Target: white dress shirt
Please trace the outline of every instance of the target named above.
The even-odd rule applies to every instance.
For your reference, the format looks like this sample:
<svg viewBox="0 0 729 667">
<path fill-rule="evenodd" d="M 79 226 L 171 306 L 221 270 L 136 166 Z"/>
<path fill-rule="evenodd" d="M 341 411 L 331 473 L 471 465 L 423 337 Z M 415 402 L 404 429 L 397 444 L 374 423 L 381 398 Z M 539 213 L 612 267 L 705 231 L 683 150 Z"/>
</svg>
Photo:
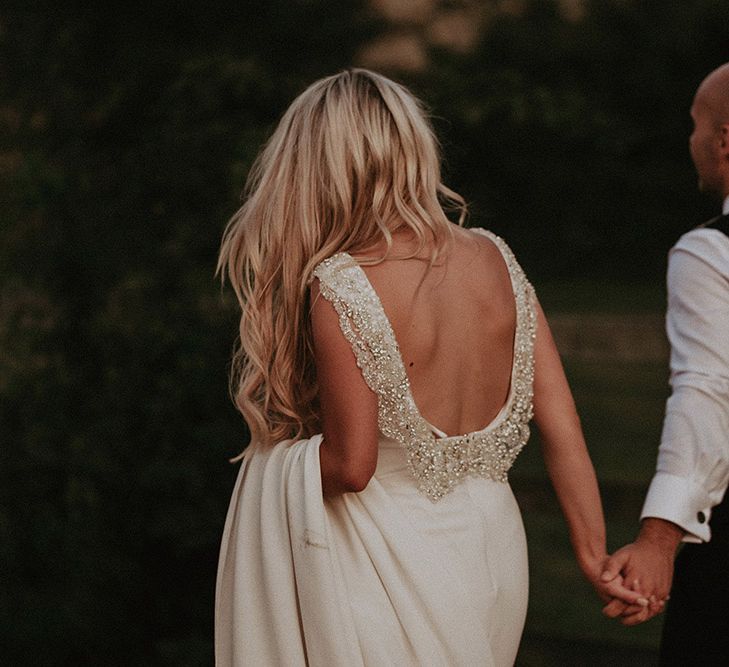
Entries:
<svg viewBox="0 0 729 667">
<path fill-rule="evenodd" d="M 667 402 L 656 473 L 651 483 L 640 517 L 654 517 L 671 521 L 686 530 L 684 542 L 710 541 L 711 533 L 708 524 L 713 506 L 721 502 L 729 481 L 729 237 L 719 230 L 698 228 L 684 234 L 669 253 L 667 280 L 668 304 L 666 319 L 667 334 L 671 345 L 670 378 L 672 393 Z M 729 214 L 729 197 L 724 201 L 723 212 Z"/>
</svg>

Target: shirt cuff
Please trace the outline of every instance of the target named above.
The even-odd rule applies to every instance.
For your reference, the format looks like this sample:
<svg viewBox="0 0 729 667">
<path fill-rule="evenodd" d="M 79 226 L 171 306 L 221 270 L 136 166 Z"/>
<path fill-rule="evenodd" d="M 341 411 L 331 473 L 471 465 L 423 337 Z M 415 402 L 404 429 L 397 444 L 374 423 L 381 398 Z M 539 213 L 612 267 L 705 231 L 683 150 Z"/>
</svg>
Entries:
<svg viewBox="0 0 729 667">
<path fill-rule="evenodd" d="M 711 514 L 711 505 L 706 491 L 701 487 L 693 483 L 690 479 L 662 472 L 657 472 L 650 485 L 641 513 L 641 520 L 645 518 L 659 518 L 672 522 L 687 531 L 682 541 L 695 543 L 708 542 L 712 535 L 708 524 Z"/>
</svg>

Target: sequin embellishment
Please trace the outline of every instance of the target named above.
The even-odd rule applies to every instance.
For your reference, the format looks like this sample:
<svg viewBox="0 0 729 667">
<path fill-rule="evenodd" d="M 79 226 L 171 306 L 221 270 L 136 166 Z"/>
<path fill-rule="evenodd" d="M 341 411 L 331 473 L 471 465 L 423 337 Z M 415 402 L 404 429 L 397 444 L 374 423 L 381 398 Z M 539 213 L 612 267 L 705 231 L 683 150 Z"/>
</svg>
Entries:
<svg viewBox="0 0 729 667">
<path fill-rule="evenodd" d="M 360 265 L 348 253 L 339 253 L 320 263 L 313 273 L 320 281 L 320 292 L 333 306 L 338 314 L 341 330 L 353 349 L 357 363 L 367 384 L 378 395 L 378 425 L 382 434 L 397 441 L 405 448 L 410 469 L 417 482 L 419 490 L 435 502 L 447 494 L 458 481 L 469 475 L 477 475 L 506 483 L 508 471 L 529 437 L 529 422 L 533 414 L 532 406 L 534 365 L 533 354 L 536 331 L 536 312 L 534 291 L 507 244 L 493 233 L 478 229 L 499 247 L 508 268 L 516 303 L 516 321 L 510 391 L 505 407 L 497 418 L 484 429 L 459 436 L 437 437 L 417 409 L 394 332 L 377 295 Z"/>
</svg>

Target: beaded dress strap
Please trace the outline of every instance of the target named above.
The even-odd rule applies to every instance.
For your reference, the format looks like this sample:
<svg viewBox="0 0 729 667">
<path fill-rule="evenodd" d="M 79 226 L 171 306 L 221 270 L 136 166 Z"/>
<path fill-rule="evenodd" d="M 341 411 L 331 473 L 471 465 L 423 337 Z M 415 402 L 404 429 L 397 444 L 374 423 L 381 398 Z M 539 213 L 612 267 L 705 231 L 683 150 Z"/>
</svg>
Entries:
<svg viewBox="0 0 729 667">
<path fill-rule="evenodd" d="M 333 306 L 339 317 L 340 328 L 353 349 L 356 361 L 366 383 L 378 395 L 378 427 L 384 435 L 404 443 L 406 440 L 427 438 L 432 435 L 428 426 L 418 412 L 411 394 L 409 383 L 395 335 L 379 298 L 363 270 L 348 253 L 339 253 L 320 263 L 314 271 L 314 276 L 320 280 L 320 292 Z"/>
</svg>

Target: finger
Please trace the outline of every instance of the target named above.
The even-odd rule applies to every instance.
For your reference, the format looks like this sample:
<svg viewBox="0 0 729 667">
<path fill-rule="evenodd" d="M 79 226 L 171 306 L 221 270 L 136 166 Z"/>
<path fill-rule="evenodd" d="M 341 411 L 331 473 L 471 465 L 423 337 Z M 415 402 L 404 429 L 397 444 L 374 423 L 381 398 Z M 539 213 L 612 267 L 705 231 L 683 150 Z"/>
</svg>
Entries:
<svg viewBox="0 0 729 667">
<path fill-rule="evenodd" d="M 667 603 L 668 597 L 662 599 L 657 597 L 649 603 L 649 608 L 652 615 L 656 615 L 664 611 Z"/>
<path fill-rule="evenodd" d="M 615 618 L 622 615 L 623 611 L 627 608 L 627 605 L 620 600 L 614 598 L 602 609 L 602 613 L 606 616 L 610 618 Z"/>
<path fill-rule="evenodd" d="M 647 608 L 642 608 L 639 612 L 627 617 L 622 617 L 621 623 L 626 626 L 632 626 L 644 622 L 650 618 L 649 612 Z"/>
<path fill-rule="evenodd" d="M 638 605 L 626 605 L 621 615 L 625 617 L 631 616 L 645 609 L 645 607 Z"/>
<path fill-rule="evenodd" d="M 600 579 L 604 582 L 610 582 L 618 576 L 628 560 L 628 556 L 624 553 L 618 551 L 606 560 Z"/>
<path fill-rule="evenodd" d="M 637 604 L 641 606 L 648 606 L 648 599 L 640 593 L 629 589 L 613 580 L 605 585 L 605 589 L 612 597 L 616 597 L 629 604 Z"/>
<path fill-rule="evenodd" d="M 656 616 L 659 612 L 655 612 L 650 611 L 650 608 L 645 608 L 634 615 L 628 625 L 633 625 L 644 622 L 651 619 Z"/>
</svg>

